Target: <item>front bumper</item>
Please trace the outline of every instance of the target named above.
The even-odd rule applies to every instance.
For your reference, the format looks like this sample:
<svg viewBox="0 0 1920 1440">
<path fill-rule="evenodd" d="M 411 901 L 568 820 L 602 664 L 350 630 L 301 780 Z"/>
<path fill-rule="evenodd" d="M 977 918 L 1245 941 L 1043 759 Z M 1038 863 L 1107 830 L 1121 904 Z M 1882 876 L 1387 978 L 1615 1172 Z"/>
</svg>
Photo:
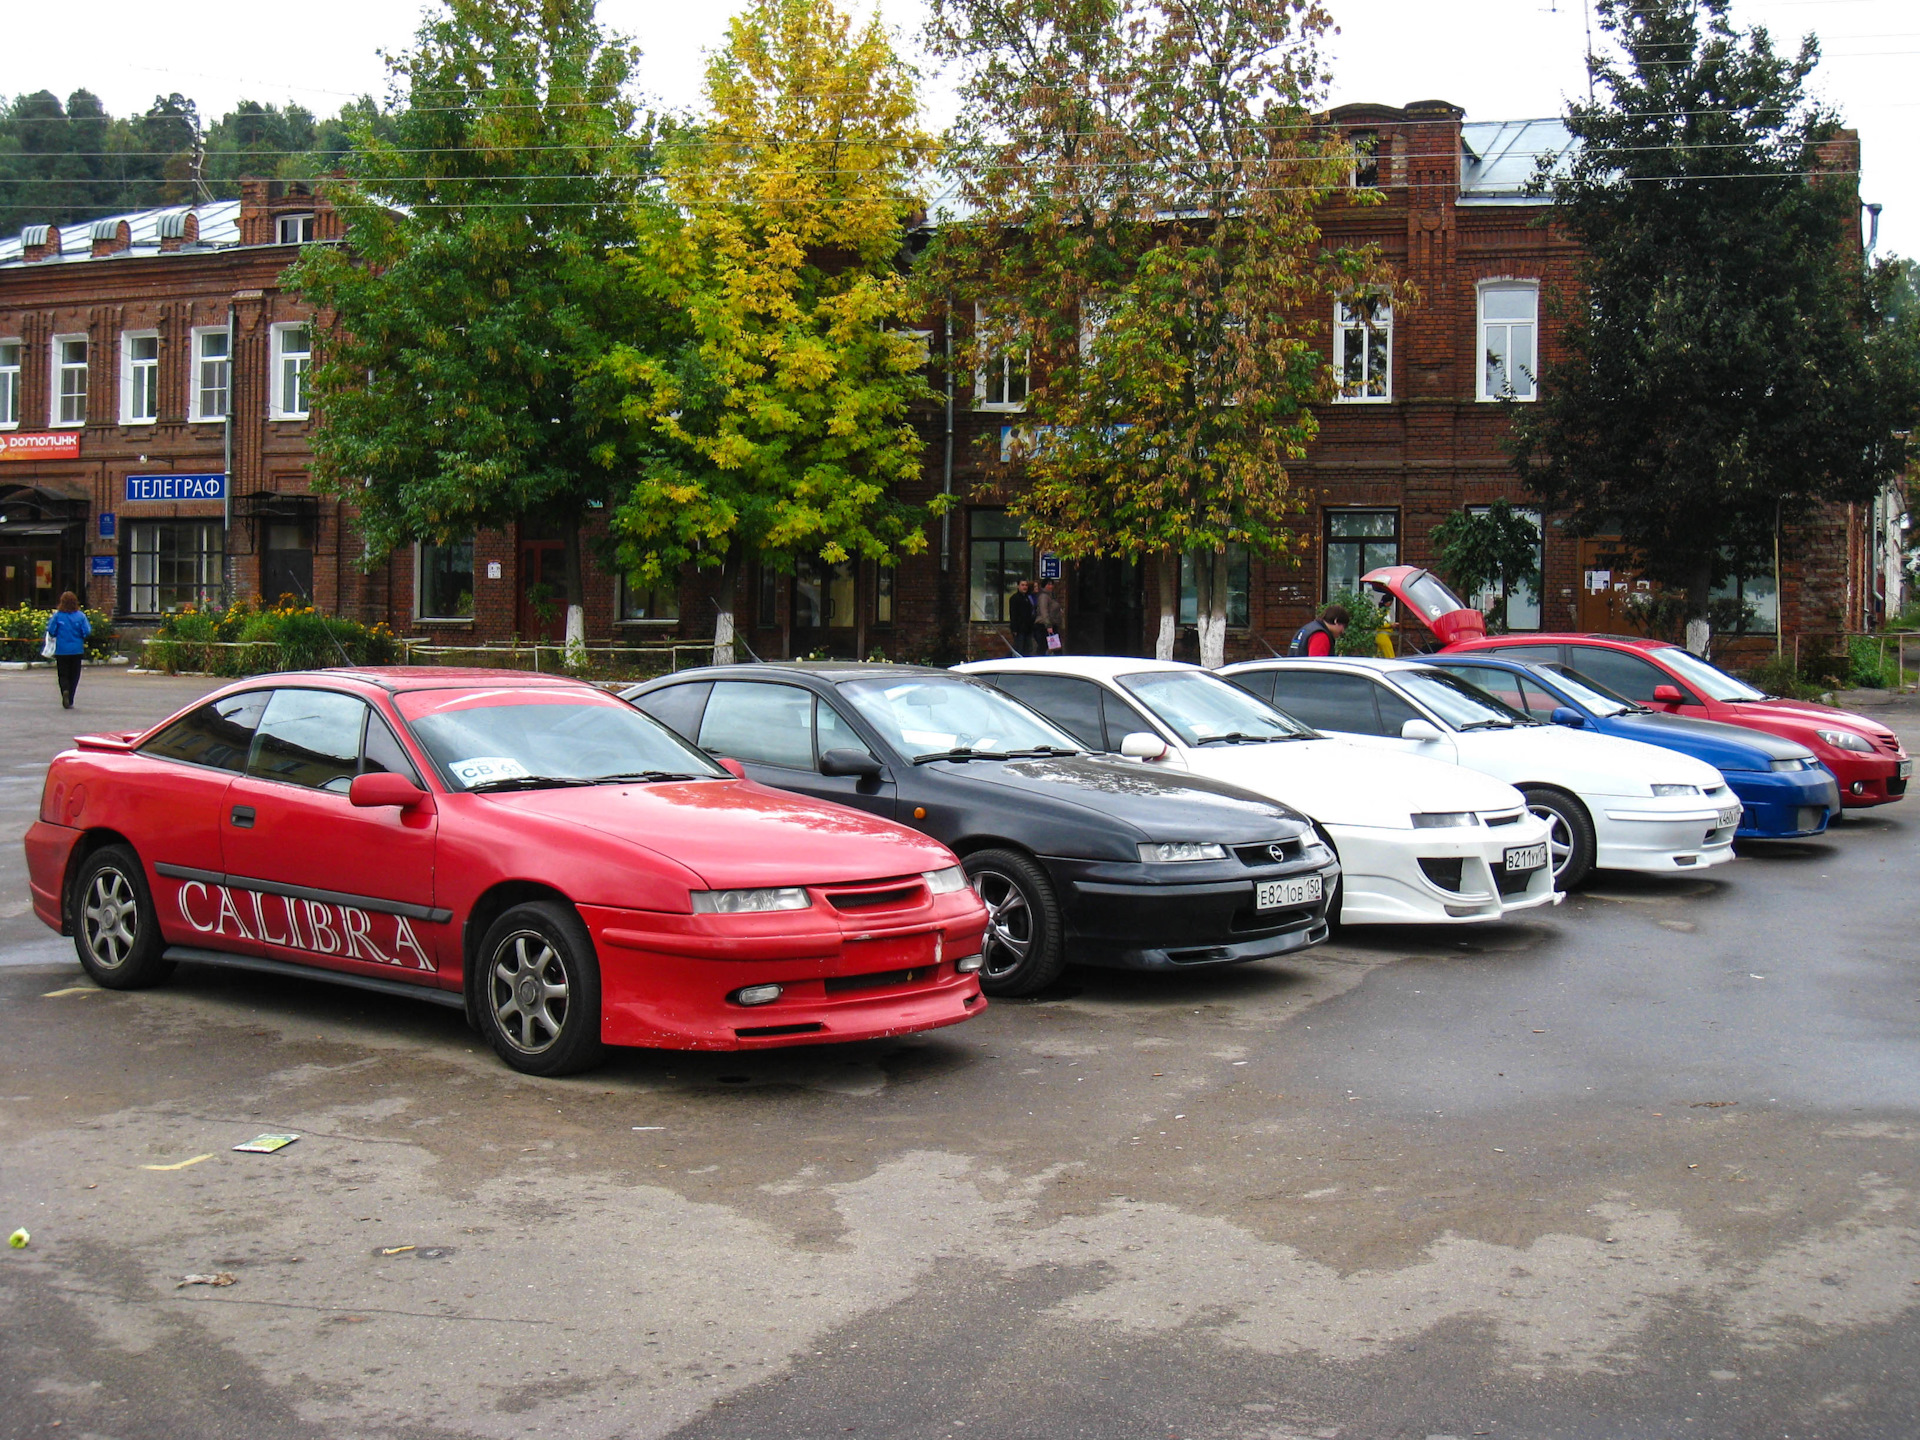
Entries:
<svg viewBox="0 0 1920 1440">
<path fill-rule="evenodd" d="M 1504 862 L 1507 849 L 1547 845 L 1548 825 L 1536 817 L 1525 813 L 1517 823 L 1446 830 L 1398 830 L 1328 825 L 1324 827 L 1338 850 L 1343 874 L 1341 921 L 1346 924 L 1467 924 L 1495 921 L 1512 912 L 1560 902 L 1563 897 L 1554 889 L 1550 864 L 1508 875 Z"/>
<path fill-rule="evenodd" d="M 1596 867 L 1662 874 L 1693 872 L 1735 859 L 1732 842 L 1741 821 L 1721 825 L 1721 810 L 1734 802 L 1731 794 L 1709 798 L 1675 797 L 1667 799 L 1609 796 L 1595 797 L 1588 803 L 1596 834 Z"/>
<path fill-rule="evenodd" d="M 1833 776 L 1823 768 L 1796 772 L 1723 772 L 1726 782 L 1745 807 L 1736 838 L 1781 838 L 1821 834 L 1841 809 L 1841 792 Z"/>
<path fill-rule="evenodd" d="M 1831 771 L 1838 784 L 1842 805 L 1848 809 L 1869 807 L 1893 802 L 1904 798 L 1909 780 L 1898 773 L 1905 757 L 1876 753 L 1870 755 L 1824 747 L 1826 752 L 1820 755 L 1821 762 Z"/>
<path fill-rule="evenodd" d="M 873 1039 L 958 1024 L 985 1009 L 976 974 L 957 971 L 956 961 L 979 954 L 986 921 L 977 896 L 968 888 L 896 913 L 838 912 L 820 903 L 806 911 L 734 916 L 661 914 L 588 906 L 578 907 L 595 941 L 602 977 L 602 1039 L 608 1044 L 689 1050 L 740 1050 Z M 727 998 L 743 986 L 782 985 L 782 996 L 770 1004 L 743 1007 Z"/>
<path fill-rule="evenodd" d="M 1274 957 L 1324 940 L 1328 935 L 1327 910 L 1340 869 L 1329 861 L 1250 867 L 1235 859 L 1164 868 L 1043 856 L 1066 910 L 1069 958 L 1075 962 L 1105 968 L 1160 970 L 1243 962 Z M 1294 908 L 1258 910 L 1255 903 L 1257 882 L 1317 875 L 1323 880 L 1320 900 Z"/>
</svg>

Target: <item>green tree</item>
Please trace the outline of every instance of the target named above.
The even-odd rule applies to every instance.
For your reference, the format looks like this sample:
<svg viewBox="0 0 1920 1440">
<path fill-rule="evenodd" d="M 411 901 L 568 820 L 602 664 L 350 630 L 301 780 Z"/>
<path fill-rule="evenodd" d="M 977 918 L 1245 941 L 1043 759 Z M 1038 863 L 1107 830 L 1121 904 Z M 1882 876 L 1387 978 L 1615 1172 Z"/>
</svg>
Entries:
<svg viewBox="0 0 1920 1440">
<path fill-rule="evenodd" d="M 1020 449 L 1028 484 L 1012 505 L 1036 545 L 1074 556 L 1160 557 L 1160 656 L 1171 655 L 1177 622 L 1179 555 L 1195 554 L 1203 662 L 1218 665 L 1224 654 L 1229 544 L 1279 556 L 1294 542 L 1284 522 L 1303 502 L 1289 474 L 1318 431 L 1311 406 L 1332 390 L 1324 350 L 1334 295 L 1362 297 L 1385 289 L 1386 273 L 1371 250 L 1326 247 L 1314 213 L 1347 183 L 1355 152 L 1312 118 L 1325 79 L 1317 46 L 1331 21 L 1313 0 L 934 0 L 929 35 L 935 51 L 961 64 L 961 117 L 950 139 L 966 214 L 941 230 L 924 273 L 928 294 L 977 303 L 978 324 L 963 311 L 963 361 L 992 384 L 1029 383 Z"/>
<path fill-rule="evenodd" d="M 1513 406 L 1515 463 L 1549 507 L 1568 511 L 1568 532 L 1585 536 L 1613 527 L 1649 579 L 1686 594 L 1688 645 L 1705 652 L 1713 587 L 1735 570 L 1753 573 L 1771 561 L 1774 538 L 1828 502 L 1865 500 L 1905 464 L 1892 397 L 1879 390 L 1861 265 L 1848 240 L 1858 197 L 1834 117 L 1805 94 L 1819 51 L 1809 36 L 1793 57 L 1777 53 L 1765 29 L 1736 30 L 1723 0 L 1600 0 L 1599 19 L 1619 52 L 1590 62 L 1599 99 L 1570 107 L 1568 124 L 1579 142 L 1567 171 L 1550 182 L 1555 218 L 1582 247 L 1581 296 L 1566 301 L 1565 359 L 1546 368 L 1538 403 Z"/>
<path fill-rule="evenodd" d="M 1539 555 L 1541 536 L 1539 525 L 1529 516 L 1516 510 L 1506 500 L 1496 500 L 1481 515 L 1462 510 L 1451 514 L 1431 531 L 1437 567 L 1456 592 L 1469 599 L 1492 590 L 1498 595 L 1487 615 L 1497 629 L 1507 628 L 1507 604 L 1513 591 L 1523 585 L 1537 588 L 1540 582 Z"/>
<path fill-rule="evenodd" d="M 614 517 L 622 563 L 646 583 L 689 563 L 720 572 L 714 658 L 732 659 L 734 587 L 745 556 L 787 570 L 801 559 L 894 561 L 925 549 L 924 510 L 899 500 L 898 488 L 919 478 L 924 444 L 909 418 L 913 403 L 934 398 L 922 375 L 927 347 L 904 328 L 914 310 L 901 268 L 906 222 L 916 206 L 911 177 L 927 156 L 912 72 L 898 57 L 877 18 L 858 30 L 829 0 L 756 0 L 730 22 L 727 41 L 707 67 L 706 113 L 665 145 L 662 168 L 672 209 L 645 211 L 643 246 L 621 263 L 631 283 L 657 294 L 685 326 L 670 348 L 615 347 L 601 367 L 641 448 L 652 451 Z"/>
<path fill-rule="evenodd" d="M 584 380 L 607 349 L 641 323 L 609 260 L 633 242 L 630 208 L 647 175 L 647 135 L 629 88 L 636 51 L 596 25 L 592 0 L 452 0 L 446 13 L 423 24 L 413 49 L 391 62 L 408 98 L 386 141 L 363 122 L 347 161 L 352 180 L 332 192 L 347 222 L 348 247 L 309 247 L 288 278 L 321 315 L 312 385 L 316 485 L 353 496 L 373 556 L 413 540 L 444 540 L 525 520 L 551 527 L 564 537 L 568 644 L 584 638 L 581 528 L 590 510 L 613 501 L 628 473 L 622 434 Z"/>
</svg>

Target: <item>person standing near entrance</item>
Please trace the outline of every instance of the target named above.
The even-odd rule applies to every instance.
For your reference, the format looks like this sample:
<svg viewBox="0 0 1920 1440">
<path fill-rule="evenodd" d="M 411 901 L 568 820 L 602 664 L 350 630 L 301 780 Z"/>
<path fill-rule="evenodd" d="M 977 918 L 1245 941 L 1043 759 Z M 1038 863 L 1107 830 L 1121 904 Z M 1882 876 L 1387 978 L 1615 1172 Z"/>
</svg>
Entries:
<svg viewBox="0 0 1920 1440">
<path fill-rule="evenodd" d="M 1288 652 L 1290 656 L 1331 656 L 1336 652 L 1338 640 L 1344 635 L 1350 622 L 1350 616 L 1345 606 L 1330 604 L 1322 609 L 1318 616 L 1298 631 L 1291 644 Z"/>
<path fill-rule="evenodd" d="M 1036 606 L 1036 598 L 1031 592 L 1029 580 L 1022 579 L 1017 582 L 1015 591 L 1008 599 L 1008 620 L 1016 652 L 1024 657 L 1033 655 Z"/>
<path fill-rule="evenodd" d="M 86 641 L 91 633 L 91 626 L 74 593 L 68 590 L 61 595 L 57 609 L 50 615 L 46 628 L 47 640 L 51 643 L 63 708 L 72 708 L 82 668 Z"/>
<path fill-rule="evenodd" d="M 1042 579 L 1035 602 L 1035 613 L 1033 635 L 1035 655 L 1043 655 L 1059 652 L 1064 647 L 1059 638 L 1062 617 L 1055 591 L 1055 580 Z"/>
</svg>

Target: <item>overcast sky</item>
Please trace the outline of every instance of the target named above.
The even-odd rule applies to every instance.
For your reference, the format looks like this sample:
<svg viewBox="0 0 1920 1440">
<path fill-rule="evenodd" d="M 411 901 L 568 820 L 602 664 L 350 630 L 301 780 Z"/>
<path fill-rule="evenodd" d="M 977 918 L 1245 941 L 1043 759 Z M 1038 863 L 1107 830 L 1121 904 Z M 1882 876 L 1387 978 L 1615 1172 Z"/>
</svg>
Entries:
<svg viewBox="0 0 1920 1440">
<path fill-rule="evenodd" d="M 0 53 L 0 95 L 90 87 L 116 114 L 144 109 L 155 95 L 177 90 L 198 100 L 203 115 L 217 115 L 241 98 L 280 102 L 292 98 L 321 113 L 362 92 L 385 93 L 384 71 L 377 51 L 405 48 L 421 11 L 407 0 L 326 0 L 318 11 L 282 11 L 251 0 L 197 0 L 189 9 L 128 0 L 95 0 L 79 30 L 64 5 L 13 0 Z M 1343 32 L 1332 40 L 1333 103 L 1439 98 L 1460 104 L 1474 120 L 1559 114 L 1568 94 L 1584 94 L 1585 13 L 1580 0 L 1327 0 Z M 1736 21 L 1767 26 L 1784 49 L 1807 30 L 1821 36 L 1826 57 L 1816 77 L 1817 90 L 1861 133 L 1864 155 L 1863 200 L 1883 203 L 1880 250 L 1920 255 L 1920 95 L 1911 79 L 1920 55 L 1920 9 L 1910 0 L 1736 0 Z M 635 37 L 645 52 L 641 82 L 650 93 L 672 106 L 692 106 L 698 98 L 702 52 L 718 43 L 734 0 L 600 0 L 604 23 Z M 923 0 L 878 0 L 890 21 L 909 37 L 919 24 Z M 937 76 L 929 76 L 929 97 L 936 119 L 944 118 L 945 94 Z M 850 0 L 864 13 L 876 0 Z"/>
</svg>

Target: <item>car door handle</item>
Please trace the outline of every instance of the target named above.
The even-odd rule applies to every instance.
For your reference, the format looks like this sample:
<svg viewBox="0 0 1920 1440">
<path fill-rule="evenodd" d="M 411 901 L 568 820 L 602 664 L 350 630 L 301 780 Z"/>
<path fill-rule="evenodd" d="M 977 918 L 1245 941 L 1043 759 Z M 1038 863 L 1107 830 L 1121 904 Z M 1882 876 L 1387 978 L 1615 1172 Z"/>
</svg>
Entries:
<svg viewBox="0 0 1920 1440">
<path fill-rule="evenodd" d="M 231 820 L 233 825 L 238 828 L 252 828 L 255 822 L 255 809 L 250 806 L 234 806 L 231 811 Z"/>
</svg>

